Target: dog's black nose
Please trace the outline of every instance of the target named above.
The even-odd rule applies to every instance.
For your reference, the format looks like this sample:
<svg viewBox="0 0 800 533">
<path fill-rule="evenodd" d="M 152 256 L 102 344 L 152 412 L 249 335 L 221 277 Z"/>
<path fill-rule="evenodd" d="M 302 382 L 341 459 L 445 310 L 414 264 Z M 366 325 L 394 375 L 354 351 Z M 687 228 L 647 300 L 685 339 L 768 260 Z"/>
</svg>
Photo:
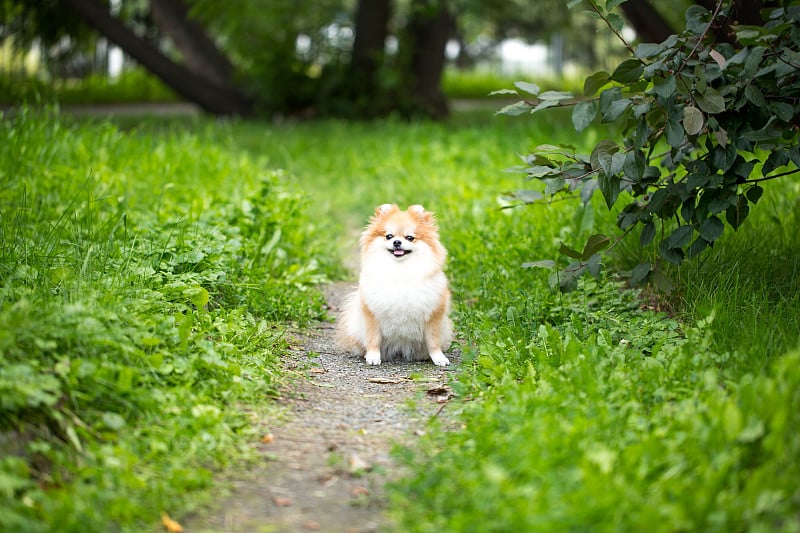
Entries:
<svg viewBox="0 0 800 533">
<path fill-rule="evenodd" d="M 401 244 L 401 240 L 397 239 L 393 241 L 393 244 L 394 248 L 400 248 L 402 243 Z"/>
</svg>

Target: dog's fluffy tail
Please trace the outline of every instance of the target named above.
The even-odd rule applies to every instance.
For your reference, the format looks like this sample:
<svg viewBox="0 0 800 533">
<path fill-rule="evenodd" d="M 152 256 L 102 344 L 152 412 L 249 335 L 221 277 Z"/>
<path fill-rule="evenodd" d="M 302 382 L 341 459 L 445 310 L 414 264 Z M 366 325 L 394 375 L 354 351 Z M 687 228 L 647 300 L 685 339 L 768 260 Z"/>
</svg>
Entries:
<svg viewBox="0 0 800 533">
<path fill-rule="evenodd" d="M 364 355 L 365 349 L 359 337 L 359 331 L 363 330 L 363 324 L 360 328 L 358 321 L 362 320 L 360 306 L 358 289 L 346 297 L 338 317 L 336 328 L 336 342 L 341 350 L 358 355 Z"/>
</svg>

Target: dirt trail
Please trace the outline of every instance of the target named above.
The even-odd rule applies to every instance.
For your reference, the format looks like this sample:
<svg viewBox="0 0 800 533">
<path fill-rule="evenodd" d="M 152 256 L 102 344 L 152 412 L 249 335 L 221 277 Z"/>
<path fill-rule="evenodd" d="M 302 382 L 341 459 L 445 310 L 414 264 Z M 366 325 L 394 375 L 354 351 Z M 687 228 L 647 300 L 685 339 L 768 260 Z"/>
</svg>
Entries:
<svg viewBox="0 0 800 533">
<path fill-rule="evenodd" d="M 365 533 L 384 530 L 386 523 L 383 512 L 387 504 L 383 488 L 386 482 L 398 473 L 390 454 L 394 442 L 407 442 L 425 430 L 428 420 L 439 411 L 447 395 L 443 388 L 458 362 L 458 354 L 447 354 L 454 364 L 444 370 L 429 363 L 385 362 L 379 366 L 367 366 L 362 358 L 338 352 L 334 340 L 334 324 L 322 322 L 300 341 L 285 362 L 287 369 L 305 368 L 306 379 L 299 380 L 284 394 L 288 412 L 286 422 L 271 427 L 272 441 L 263 447 L 264 464 L 246 480 L 235 482 L 232 496 L 210 514 L 184 527 L 188 533 L 209 532 L 239 533 L 250 532 L 292 532 L 313 531 Z M 326 296 L 332 309 L 337 311 L 343 298 L 355 285 L 341 283 L 328 286 Z"/>
</svg>

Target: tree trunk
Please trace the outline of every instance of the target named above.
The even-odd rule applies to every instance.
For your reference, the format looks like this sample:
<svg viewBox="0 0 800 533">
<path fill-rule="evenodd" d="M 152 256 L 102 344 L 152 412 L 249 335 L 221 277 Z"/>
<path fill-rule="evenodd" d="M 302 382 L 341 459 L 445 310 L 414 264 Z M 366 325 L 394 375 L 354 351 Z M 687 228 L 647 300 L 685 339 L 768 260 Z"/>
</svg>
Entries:
<svg viewBox="0 0 800 533">
<path fill-rule="evenodd" d="M 116 44 L 145 68 L 182 96 L 210 113 L 223 115 L 234 114 L 247 115 L 252 112 L 252 102 L 237 89 L 220 85 L 171 60 L 152 45 L 136 35 L 119 20 L 111 15 L 106 6 L 95 0 L 61 0 L 62 4 L 71 9 L 102 35 Z"/>
<path fill-rule="evenodd" d="M 630 0 L 621 4 L 621 8 L 628 22 L 630 23 L 640 40 L 645 42 L 660 43 L 671 35 L 677 33 L 669 24 L 663 16 L 650 4 L 648 0 Z"/>
<path fill-rule="evenodd" d="M 349 82 L 360 94 L 368 97 L 376 92 L 378 71 L 383 63 L 385 44 L 388 33 L 388 26 L 391 14 L 391 0 L 359 0 L 356 11 L 355 20 L 355 36 L 350 67 L 350 78 Z"/>
<path fill-rule="evenodd" d="M 170 38 L 183 57 L 186 66 L 195 73 L 221 86 L 230 85 L 234 71 L 234 67 L 227 57 L 219 50 L 202 25 L 189 17 L 187 4 L 182 0 L 150 0 L 151 13 L 154 21 L 161 31 Z"/>
<path fill-rule="evenodd" d="M 410 16 L 400 46 L 401 89 L 405 94 L 400 94 L 401 100 L 410 102 L 411 112 L 420 111 L 433 118 L 445 118 L 449 112 L 447 100 L 441 89 L 441 80 L 445 63 L 445 46 L 454 26 L 454 20 L 443 0 L 412 0 Z"/>
</svg>

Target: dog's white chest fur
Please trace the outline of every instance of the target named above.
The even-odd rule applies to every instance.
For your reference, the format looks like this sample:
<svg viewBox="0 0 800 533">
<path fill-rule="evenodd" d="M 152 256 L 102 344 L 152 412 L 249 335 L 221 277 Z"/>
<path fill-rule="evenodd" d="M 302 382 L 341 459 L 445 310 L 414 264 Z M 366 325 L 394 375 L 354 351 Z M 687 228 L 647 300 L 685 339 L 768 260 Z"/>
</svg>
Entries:
<svg viewBox="0 0 800 533">
<path fill-rule="evenodd" d="M 387 254 L 387 257 L 372 262 L 379 264 L 364 265 L 359 283 L 362 299 L 380 324 L 384 339 L 400 338 L 410 341 L 422 342 L 424 326 L 435 310 L 440 307 L 444 294 L 447 290 L 447 279 L 442 272 L 431 272 L 428 265 L 413 256 L 399 262 Z"/>
</svg>

